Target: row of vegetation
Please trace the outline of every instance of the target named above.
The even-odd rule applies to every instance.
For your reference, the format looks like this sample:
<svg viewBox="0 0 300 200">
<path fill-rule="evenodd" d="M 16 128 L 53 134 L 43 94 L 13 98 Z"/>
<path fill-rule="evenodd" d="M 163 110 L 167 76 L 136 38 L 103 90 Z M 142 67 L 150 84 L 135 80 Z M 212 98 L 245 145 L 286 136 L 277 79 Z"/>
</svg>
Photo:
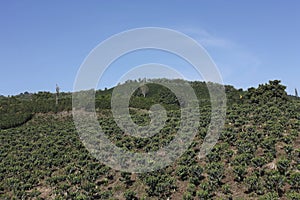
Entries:
<svg viewBox="0 0 300 200">
<path fill-rule="evenodd" d="M 41 92 L 33 94 L 26 92 L 15 96 L 7 97 L 0 96 L 0 129 L 5 129 L 18 126 L 23 124 L 30 120 L 35 113 L 50 113 L 48 112 L 56 113 L 64 111 L 72 111 L 72 93 L 62 93 L 56 94 L 48 92 Z M 144 109 L 149 109 L 153 104 L 158 103 L 162 104 L 165 107 L 170 110 L 179 109 L 179 103 L 175 95 L 169 89 L 158 84 L 150 83 L 144 86 L 146 87 L 141 86 L 133 95 L 130 101 L 130 107 Z M 97 90 L 95 93 L 95 107 L 98 111 L 111 108 L 111 97 L 113 89 L 108 89 L 104 90 Z M 210 104 L 209 97 L 209 93 L 205 83 L 203 82 L 189 82 L 195 91 L 195 93 L 199 99 L 200 106 L 208 105 Z M 227 94 L 229 98 L 229 103 L 238 102 L 243 90 L 237 90 L 230 86 L 225 86 Z M 183 82 L 183 80 L 171 80 L 175 84 L 179 84 Z M 58 100 L 56 103 L 56 97 L 58 94 Z M 143 82 L 140 83 L 142 86 Z"/>
<path fill-rule="evenodd" d="M 2 99 L 1 110 L 7 109 L 4 113 L 22 113 L 27 109 L 26 113 L 34 113 L 31 120 L 24 124 L 17 126 L 6 127 L 0 131 L 0 199 L 151 199 L 271 199 L 300 199 L 300 101 L 296 98 L 291 99 L 285 92 L 285 87 L 281 85 L 279 81 L 271 81 L 267 84 L 263 84 L 256 88 L 251 88 L 246 91 L 237 90 L 232 87 L 226 87 L 226 91 L 229 101 L 225 126 L 221 134 L 218 142 L 210 153 L 204 159 L 199 159 L 198 155 L 210 121 L 210 104 L 203 104 L 200 108 L 200 126 L 197 134 L 192 144 L 186 152 L 172 165 L 157 171 L 139 174 L 134 174 L 117 171 L 106 166 L 91 156 L 82 144 L 77 133 L 70 113 L 57 111 L 67 110 L 70 102 L 60 109 L 47 111 L 45 104 L 37 104 L 52 99 L 49 105 L 55 106 L 55 95 L 48 93 L 34 94 L 27 98 L 19 96 Z M 180 113 L 178 109 L 178 100 L 171 95 L 167 95 L 169 91 L 156 85 L 146 84 L 149 90 L 145 97 L 141 90 L 136 92 L 131 100 L 131 107 L 130 111 L 133 121 L 141 125 L 147 125 L 150 119 L 147 110 L 152 103 L 160 103 L 169 105 L 167 111 L 168 119 L 166 125 L 158 134 L 146 139 L 137 138 L 125 135 L 115 122 L 109 109 L 100 108 L 96 105 L 99 123 L 112 142 L 116 145 L 129 151 L 144 152 L 156 150 L 167 144 L 172 140 L 180 122 Z M 198 97 L 208 97 L 207 89 L 199 82 L 192 83 Z M 111 91 L 97 92 L 96 99 L 100 105 L 100 99 L 110 99 Z M 68 102 L 69 94 L 63 94 L 60 100 Z M 11 115 L 11 121 L 18 120 L 17 115 Z M 17 105 L 16 110 L 12 111 L 13 105 Z M 38 110 L 45 105 L 45 110 Z M 37 112 L 31 112 L 34 107 Z M 33 107 L 27 107 L 30 103 Z"/>
</svg>

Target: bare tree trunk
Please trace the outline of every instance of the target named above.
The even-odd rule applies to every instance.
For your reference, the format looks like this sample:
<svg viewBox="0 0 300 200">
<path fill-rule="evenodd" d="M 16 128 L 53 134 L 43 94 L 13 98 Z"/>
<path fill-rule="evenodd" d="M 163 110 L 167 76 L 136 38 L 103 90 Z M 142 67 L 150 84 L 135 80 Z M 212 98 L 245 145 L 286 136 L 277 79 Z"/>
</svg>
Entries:
<svg viewBox="0 0 300 200">
<path fill-rule="evenodd" d="M 58 104 L 59 93 L 60 89 L 59 86 L 56 84 L 56 107 Z"/>
<path fill-rule="evenodd" d="M 58 94 L 56 94 L 56 107 L 58 104 Z"/>
</svg>

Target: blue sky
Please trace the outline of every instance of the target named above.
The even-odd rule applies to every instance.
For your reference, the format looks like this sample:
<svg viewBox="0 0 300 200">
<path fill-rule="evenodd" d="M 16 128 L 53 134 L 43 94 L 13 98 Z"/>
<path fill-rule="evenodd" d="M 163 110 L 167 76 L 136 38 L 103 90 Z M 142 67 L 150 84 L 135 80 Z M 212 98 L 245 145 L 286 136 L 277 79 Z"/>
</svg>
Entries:
<svg viewBox="0 0 300 200">
<path fill-rule="evenodd" d="M 115 34 L 129 29 L 153 26 L 173 29 L 184 33 L 198 41 L 205 48 L 217 65 L 225 83 L 244 89 L 266 82 L 271 79 L 280 79 L 288 88 L 287 92 L 294 94 L 294 88 L 300 89 L 299 77 L 300 73 L 300 11 L 300 1 L 293 0 L 281 1 L 267 0 L 261 1 L 257 0 L 245 1 L 236 0 L 224 1 L 219 0 L 201 1 L 156 0 L 142 1 L 138 0 L 82 1 L 13 1 L 2 1 L 0 8 L 0 80 L 0 95 L 12 95 L 27 91 L 31 92 L 44 91 L 55 91 L 55 84 L 58 83 L 63 91 L 72 91 L 73 85 L 78 69 L 90 51 L 102 41 Z M 183 62 L 170 56 L 149 51 L 143 54 L 139 53 L 117 61 L 107 73 L 99 87 L 112 87 L 116 82 L 115 76 L 137 65 L 152 62 L 157 62 L 170 65 L 188 74 L 188 78 L 193 79 L 192 72 Z"/>
</svg>

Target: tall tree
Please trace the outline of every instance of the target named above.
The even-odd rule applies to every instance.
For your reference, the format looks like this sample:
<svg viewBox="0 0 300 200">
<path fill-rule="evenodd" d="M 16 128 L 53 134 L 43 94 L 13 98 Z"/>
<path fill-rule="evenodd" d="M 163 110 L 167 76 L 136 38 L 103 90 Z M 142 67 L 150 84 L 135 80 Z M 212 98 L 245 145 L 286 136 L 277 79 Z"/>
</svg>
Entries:
<svg viewBox="0 0 300 200">
<path fill-rule="evenodd" d="M 275 81 L 269 81 L 269 83 L 267 84 L 261 84 L 257 89 L 253 88 L 249 88 L 247 92 L 247 97 L 250 101 L 251 103 L 264 104 L 268 102 L 274 101 L 277 103 L 281 103 L 287 101 L 287 93 L 285 92 L 286 86 L 280 84 L 281 81 L 277 80 L 273 80 Z"/>
<path fill-rule="evenodd" d="M 149 91 L 149 89 L 146 84 L 146 80 L 144 77 L 143 82 L 140 87 L 141 93 L 142 93 L 145 98 L 146 96 Z"/>
<path fill-rule="evenodd" d="M 295 90 L 295 96 L 298 97 L 298 93 L 296 87 Z"/>
<path fill-rule="evenodd" d="M 58 101 L 60 89 L 57 83 L 56 86 L 56 105 L 58 105 Z"/>
<path fill-rule="evenodd" d="M 147 92 L 148 94 L 149 89 L 146 85 L 142 85 L 141 87 L 140 85 L 140 89 L 144 97 L 146 97 Z"/>
</svg>

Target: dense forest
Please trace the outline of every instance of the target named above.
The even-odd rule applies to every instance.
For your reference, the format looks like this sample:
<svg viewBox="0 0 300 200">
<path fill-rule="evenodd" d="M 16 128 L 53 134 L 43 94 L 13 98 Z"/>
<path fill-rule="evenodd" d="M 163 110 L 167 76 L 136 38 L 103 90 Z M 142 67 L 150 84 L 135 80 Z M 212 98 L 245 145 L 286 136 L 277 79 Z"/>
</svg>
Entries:
<svg viewBox="0 0 300 200">
<path fill-rule="evenodd" d="M 129 173 L 115 170 L 105 165 L 93 157 L 83 145 L 76 130 L 72 116 L 72 93 L 59 93 L 58 103 L 56 103 L 56 94 L 48 92 L 30 93 L 26 92 L 18 95 L 6 97 L 0 95 L 0 199 L 124 199 L 128 200 L 141 199 L 181 199 L 185 200 L 200 199 L 287 199 L 296 200 L 300 198 L 300 98 L 287 95 L 285 86 L 281 85 L 280 81 L 275 80 L 246 90 L 239 89 L 226 85 L 227 107 L 226 121 L 218 142 L 207 156 L 201 159 L 197 156 L 207 131 L 211 115 L 210 96 L 205 82 L 188 82 L 194 90 L 199 101 L 200 116 L 197 134 L 188 150 L 171 165 L 156 171 L 145 173 Z M 130 100 L 130 114 L 134 122 L 140 125 L 148 125 L 150 120 L 148 111 L 151 105 L 159 103 L 167 109 L 168 121 L 160 132 L 149 138 L 137 138 L 125 135 L 113 119 L 110 102 L 113 89 L 97 90 L 95 94 L 95 105 L 99 123 L 106 134 L 115 145 L 129 151 L 143 152 L 154 151 L 169 143 L 174 137 L 180 121 L 180 102 L 169 89 L 158 84 L 147 83 L 134 92 Z M 183 80 L 169 80 L 174 82 Z"/>
</svg>

